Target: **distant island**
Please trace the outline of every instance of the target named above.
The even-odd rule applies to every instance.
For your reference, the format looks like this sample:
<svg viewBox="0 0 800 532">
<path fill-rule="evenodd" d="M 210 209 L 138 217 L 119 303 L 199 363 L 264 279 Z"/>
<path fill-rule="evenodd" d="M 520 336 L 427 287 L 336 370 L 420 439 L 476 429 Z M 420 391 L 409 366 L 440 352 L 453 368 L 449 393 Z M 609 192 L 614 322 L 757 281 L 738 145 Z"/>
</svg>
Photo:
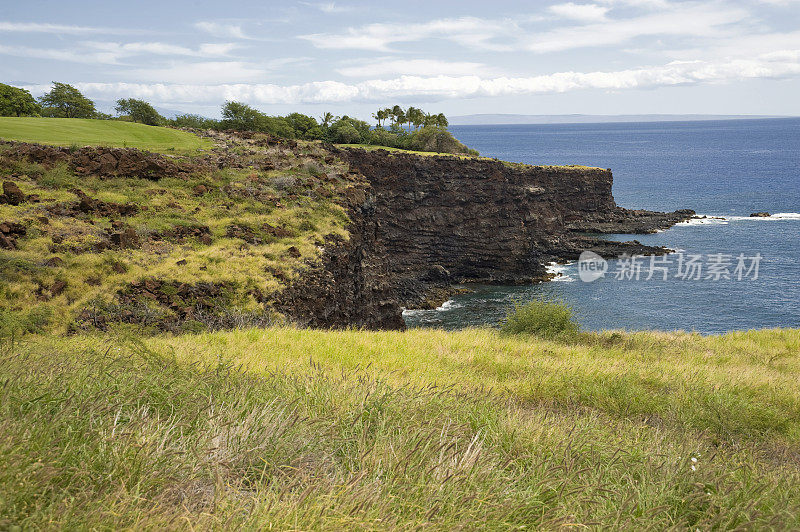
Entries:
<svg viewBox="0 0 800 532">
<path fill-rule="evenodd" d="M 469 115 L 455 116 L 449 118 L 450 125 L 501 125 L 524 124 L 548 124 L 593 123 L 635 122 L 705 121 L 712 120 L 759 119 L 778 118 L 791 118 L 790 116 L 770 115 L 724 115 L 690 114 L 647 114 L 613 115 L 590 115 L 582 114 L 548 115 L 498 114 L 473 114 Z"/>
</svg>

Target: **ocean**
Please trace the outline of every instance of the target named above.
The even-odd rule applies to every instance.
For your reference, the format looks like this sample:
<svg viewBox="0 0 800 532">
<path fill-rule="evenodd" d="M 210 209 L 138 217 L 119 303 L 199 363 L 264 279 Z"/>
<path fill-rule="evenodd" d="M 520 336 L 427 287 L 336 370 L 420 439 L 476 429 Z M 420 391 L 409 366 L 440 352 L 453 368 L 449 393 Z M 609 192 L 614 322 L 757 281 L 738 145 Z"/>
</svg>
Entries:
<svg viewBox="0 0 800 532">
<path fill-rule="evenodd" d="M 615 199 L 622 207 L 666 211 L 688 208 L 709 218 L 692 221 L 652 235 L 608 235 L 613 240 L 638 240 L 644 244 L 664 246 L 677 251 L 660 264 L 643 260 L 610 260 L 605 275 L 589 283 L 582 280 L 578 264 L 552 265 L 557 280 L 530 286 L 471 286 L 473 292 L 455 297 L 436 310 L 404 312 L 409 327 L 460 328 L 479 325 L 497 326 L 514 303 L 544 296 L 564 300 L 573 307 L 577 320 L 585 330 L 628 329 L 684 330 L 711 333 L 773 327 L 800 327 L 800 119 L 765 119 L 686 122 L 469 126 L 450 126 L 455 137 L 485 156 L 531 164 L 579 164 L 612 169 Z M 768 218 L 750 218 L 751 213 L 764 211 L 774 214 Z"/>
</svg>

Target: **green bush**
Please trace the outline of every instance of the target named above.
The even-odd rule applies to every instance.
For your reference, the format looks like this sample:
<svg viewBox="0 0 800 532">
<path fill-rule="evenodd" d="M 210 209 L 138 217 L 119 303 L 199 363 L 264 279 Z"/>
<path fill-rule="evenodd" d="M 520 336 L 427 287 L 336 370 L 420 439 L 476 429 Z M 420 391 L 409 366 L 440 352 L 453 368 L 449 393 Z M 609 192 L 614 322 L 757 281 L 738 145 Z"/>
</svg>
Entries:
<svg viewBox="0 0 800 532">
<path fill-rule="evenodd" d="M 435 126 L 428 126 L 415 131 L 411 136 L 409 148 L 416 151 L 461 154 L 478 155 L 478 152 L 467 147 L 452 136 L 452 135 L 446 128 Z"/>
<path fill-rule="evenodd" d="M 201 116 L 196 114 L 184 114 L 176 116 L 176 117 L 167 121 L 169 125 L 180 128 L 182 127 L 200 129 L 212 129 L 219 128 L 219 121 Z"/>
<path fill-rule="evenodd" d="M 579 326 L 573 319 L 573 312 L 570 306 L 562 301 L 542 299 L 538 299 L 525 303 L 517 303 L 514 309 L 510 311 L 501 327 L 502 332 L 508 334 L 529 334 L 547 338 L 562 336 L 571 336 L 579 333 Z"/>
</svg>

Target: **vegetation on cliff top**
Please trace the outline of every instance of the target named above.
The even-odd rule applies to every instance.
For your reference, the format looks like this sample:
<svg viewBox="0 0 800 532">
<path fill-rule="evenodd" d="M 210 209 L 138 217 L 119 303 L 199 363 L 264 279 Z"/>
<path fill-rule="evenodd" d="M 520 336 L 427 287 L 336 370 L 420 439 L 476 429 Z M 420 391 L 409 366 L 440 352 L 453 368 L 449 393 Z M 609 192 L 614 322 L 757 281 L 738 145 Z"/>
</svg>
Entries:
<svg viewBox="0 0 800 532">
<path fill-rule="evenodd" d="M 231 161 L 231 167 L 193 166 L 195 158 L 183 158 L 191 173 L 178 177 L 120 177 L 75 174 L 66 164 L 42 165 L 11 157 L 12 146 L 0 147 L 0 173 L 3 183 L 0 198 L 0 312 L 12 313 L 20 329 L 58 330 L 104 326 L 108 320 L 180 330 L 269 322 L 278 318 L 266 302 L 295 278 L 307 260 L 316 260 L 327 238 L 346 238 L 347 215 L 337 201 L 356 178 L 345 163 L 317 144 L 269 145 L 264 138 L 242 139 L 226 136 L 216 140 L 225 145 L 207 157 L 222 157 Z M 156 129 L 127 123 L 108 123 L 119 126 Z"/>
<path fill-rule="evenodd" d="M 0 528 L 197 529 L 435 529 L 559 529 L 566 526 L 645 530 L 684 529 L 792 529 L 800 527 L 800 355 L 800 331 L 776 330 L 703 337 L 684 333 L 585 334 L 568 341 L 544 341 L 473 329 L 457 332 L 418 330 L 403 333 L 331 332 L 279 328 L 140 339 L 122 336 L 31 337 L 0 352 Z"/>
<path fill-rule="evenodd" d="M 338 117 L 326 112 L 318 121 L 314 118 L 297 112 L 284 116 L 270 116 L 242 102 L 228 101 L 222 108 L 222 120 L 209 119 L 198 115 L 184 114 L 171 119 L 164 118 L 149 102 L 133 98 L 123 98 L 116 101 L 116 117 L 96 111 L 94 103 L 69 84 L 54 82 L 51 90 L 35 101 L 28 91 L 0 83 L 0 116 L 76 118 L 128 121 L 154 126 L 170 126 L 178 128 L 207 129 L 261 132 L 286 139 L 318 140 L 342 144 L 357 143 L 420 151 L 478 155 L 477 151 L 470 149 L 455 139 L 447 129 L 448 121 L 443 114 L 429 114 L 415 107 L 404 109 L 397 105 L 392 108 L 381 109 L 373 115 L 377 121 L 377 127 L 373 128 L 366 122 L 347 116 Z M 390 128 L 383 128 L 382 121 L 391 119 Z"/>
</svg>

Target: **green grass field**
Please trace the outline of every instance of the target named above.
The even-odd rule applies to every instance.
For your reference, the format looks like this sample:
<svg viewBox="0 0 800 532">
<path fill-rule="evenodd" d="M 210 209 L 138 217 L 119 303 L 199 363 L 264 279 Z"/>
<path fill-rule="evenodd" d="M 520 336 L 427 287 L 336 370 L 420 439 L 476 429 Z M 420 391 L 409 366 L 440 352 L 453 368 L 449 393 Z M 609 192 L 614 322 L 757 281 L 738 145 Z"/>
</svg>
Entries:
<svg viewBox="0 0 800 532">
<path fill-rule="evenodd" d="M 556 341 L 505 335 L 493 330 L 381 332 L 271 329 L 143 338 L 120 331 L 102 336 L 33 336 L 2 347 L 0 365 L 0 529 L 233 529 L 320 530 L 587 529 L 659 530 L 798 529 L 800 517 L 800 330 L 771 330 L 704 337 L 685 333 L 587 333 Z"/>
<path fill-rule="evenodd" d="M 403 153 L 423 156 L 444 157 L 456 157 L 462 159 L 472 159 L 489 161 L 494 159 L 488 157 L 464 154 L 460 154 L 429 152 L 417 151 L 391 147 L 363 144 L 336 144 L 341 148 L 352 148 L 363 149 L 367 151 L 385 150 L 391 153 Z M 558 169 L 571 168 L 579 169 L 598 168 L 581 165 L 531 165 L 522 163 L 499 161 L 507 166 L 523 168 L 533 166 Z"/>
<path fill-rule="evenodd" d="M 0 117 L 0 139 L 67 146 L 76 145 L 80 146 L 97 145 L 117 147 L 129 147 L 156 152 L 171 153 L 176 152 L 185 154 L 195 152 L 199 149 L 211 149 L 212 143 L 207 139 L 203 139 L 190 133 L 173 129 L 119 121 L 57 118 Z"/>
</svg>

